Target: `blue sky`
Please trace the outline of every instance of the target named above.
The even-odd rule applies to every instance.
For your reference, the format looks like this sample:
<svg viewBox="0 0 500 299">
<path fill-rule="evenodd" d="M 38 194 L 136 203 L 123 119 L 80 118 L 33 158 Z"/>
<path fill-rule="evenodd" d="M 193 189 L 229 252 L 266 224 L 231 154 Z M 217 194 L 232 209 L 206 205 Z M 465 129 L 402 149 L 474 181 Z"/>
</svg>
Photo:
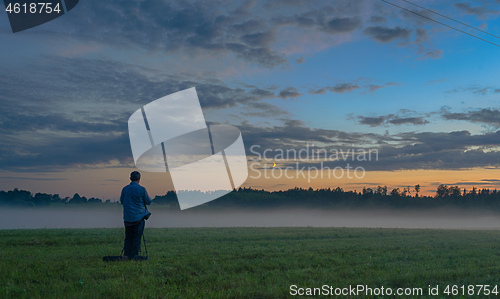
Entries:
<svg viewBox="0 0 500 299">
<path fill-rule="evenodd" d="M 306 142 L 327 148 L 378 148 L 382 159 L 365 167 L 370 171 L 464 170 L 468 169 L 499 168 L 497 132 L 500 126 L 499 97 L 500 47 L 485 42 L 376 0 L 351 1 L 83 1 L 66 15 L 35 28 L 13 34 L 5 12 L 0 19 L 0 100 L 4 109 L 0 121 L 0 168 L 6 172 L 3 188 L 23 187 L 55 193 L 62 187 L 60 179 L 69 180 L 70 174 L 83 170 L 104 171 L 116 169 L 116 176 L 133 169 L 126 122 L 130 114 L 145 104 L 165 95 L 187 88 L 196 87 L 207 120 L 211 123 L 229 123 L 240 127 L 247 148 L 254 144 L 269 148 L 301 148 Z M 500 1 L 418 1 L 418 4 L 500 37 Z M 498 44 L 500 39 L 469 28 L 423 10 L 401 0 L 391 2 Z M 50 188 L 39 185 L 38 177 L 53 178 Z M 66 193 L 78 183 L 64 181 Z M 483 179 L 493 179 L 490 174 Z"/>
</svg>

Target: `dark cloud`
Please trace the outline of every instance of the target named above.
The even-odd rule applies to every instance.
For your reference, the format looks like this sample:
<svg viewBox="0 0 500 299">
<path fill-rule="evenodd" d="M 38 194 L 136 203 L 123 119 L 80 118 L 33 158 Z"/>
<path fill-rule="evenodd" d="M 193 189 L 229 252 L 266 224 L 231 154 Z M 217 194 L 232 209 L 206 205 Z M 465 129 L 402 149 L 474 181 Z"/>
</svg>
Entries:
<svg viewBox="0 0 500 299">
<path fill-rule="evenodd" d="M 275 32 L 270 30 L 269 31 L 263 32 L 248 34 L 242 36 L 241 39 L 248 44 L 251 44 L 262 48 L 267 47 L 269 47 L 271 44 L 275 39 Z"/>
<path fill-rule="evenodd" d="M 235 10 L 235 14 L 249 15 L 251 9 L 256 6 L 256 0 L 246 0 Z"/>
<path fill-rule="evenodd" d="M 426 120 L 422 117 L 405 117 L 401 118 L 395 117 L 397 118 L 389 119 L 387 122 L 394 125 L 410 124 L 413 125 L 423 125 L 428 123 L 430 122 Z"/>
<path fill-rule="evenodd" d="M 314 94 L 325 94 L 327 90 L 331 92 L 337 93 L 341 93 L 350 92 L 357 89 L 361 88 L 358 84 L 350 83 L 339 83 L 337 84 L 332 86 L 328 86 L 316 89 L 313 89 L 309 90 L 309 93 Z"/>
<path fill-rule="evenodd" d="M 427 30 L 422 28 L 417 28 L 416 31 L 416 38 L 413 43 L 415 44 L 418 50 L 418 53 L 422 55 L 421 57 L 424 59 L 437 59 L 441 58 L 443 54 L 443 50 L 439 49 L 431 49 L 425 46 L 428 41 L 430 41 L 430 37 Z"/>
<path fill-rule="evenodd" d="M 435 23 L 427 18 L 436 18 L 430 11 L 409 6 L 405 6 L 413 12 L 406 11 L 379 1 L 379 4 L 374 4 L 374 14 L 371 18 L 371 22 L 375 26 L 367 27 L 363 31 L 366 35 L 378 42 L 387 43 L 395 41 L 399 41 L 398 46 L 404 46 L 416 51 L 420 59 L 439 59 L 443 53 L 442 50 L 433 45 L 433 43 L 439 30 L 427 30 L 428 26 L 435 27 Z M 391 20 L 391 26 L 386 22 L 386 20 Z M 397 26 L 396 20 L 398 20 L 401 25 Z M 416 34 L 412 35 L 413 31 Z"/>
<path fill-rule="evenodd" d="M 357 117 L 359 123 L 364 125 L 368 125 L 374 127 L 391 124 L 394 125 L 401 125 L 405 124 L 410 125 L 423 125 L 429 123 L 429 121 L 425 120 L 424 117 L 406 117 L 408 116 L 401 117 L 397 115 L 393 114 L 389 114 L 389 115 L 373 117 L 361 116 Z"/>
<path fill-rule="evenodd" d="M 273 18 L 274 23 L 278 25 L 295 25 L 300 27 L 309 28 L 313 27 L 321 31 L 331 34 L 339 34 L 352 32 L 362 27 L 362 19 L 355 15 L 359 13 L 351 9 L 350 14 L 353 16 L 345 16 L 337 6 L 333 7 L 326 6 L 324 7 L 318 7 L 312 10 L 291 16 L 281 16 Z M 330 15 L 334 13 L 334 17 Z M 336 16 L 335 14 L 340 14 Z M 345 3 L 347 2 L 341 1 Z"/>
<path fill-rule="evenodd" d="M 481 181 L 485 182 L 494 183 L 500 183 L 500 179 L 482 179 Z"/>
<path fill-rule="evenodd" d="M 368 90 L 371 92 L 375 92 L 375 91 L 383 88 L 386 86 L 381 85 L 371 84 L 369 85 L 368 86 Z"/>
<path fill-rule="evenodd" d="M 376 143 L 380 140 L 392 140 L 391 137 L 386 137 L 373 134 L 349 133 L 337 130 L 315 129 L 306 127 L 304 121 L 289 119 L 283 120 L 283 125 L 278 125 L 270 127 L 262 127 L 256 126 L 246 123 L 241 128 L 247 149 L 247 153 L 252 145 L 259 145 L 262 151 L 267 148 L 274 149 L 287 149 L 292 148 L 299 149 L 305 146 L 307 143 L 312 144 L 316 143 L 333 144 L 341 145 L 346 144 L 362 144 L 367 142 L 367 138 Z"/>
<path fill-rule="evenodd" d="M 96 164 L 106 164 L 116 160 L 118 165 L 129 165 L 131 161 L 127 122 L 130 115 L 144 105 L 163 96 L 191 87 L 196 87 L 207 122 L 222 122 L 227 121 L 217 113 L 218 109 L 240 106 L 247 107 L 246 111 L 259 115 L 287 115 L 287 112 L 275 106 L 260 102 L 264 99 L 275 98 L 274 88 L 259 88 L 255 86 L 231 87 L 209 75 L 174 75 L 132 65 L 110 61 L 69 58 L 61 58 L 55 59 L 46 57 L 38 59 L 36 64 L 27 63 L 26 67 L 9 69 L 4 66 L 0 81 L 0 86 L 4 87 L 0 96 L 2 111 L 0 118 L 0 168 L 16 171 L 52 171 L 70 166 L 90 167 Z"/>
<path fill-rule="evenodd" d="M 260 64 L 266 67 L 273 67 L 287 62 L 283 56 L 272 48 L 273 36 L 273 28 L 266 21 L 256 17 L 250 11 L 254 9 L 261 9 L 255 1 L 247 1 L 240 5 L 230 1 L 212 1 L 208 2 L 200 1 L 189 2 L 183 1 L 171 1 L 107 2 L 94 0 L 86 2 L 73 11 L 71 20 L 61 20 L 64 29 L 53 26 L 45 26 L 51 35 L 57 34 L 89 41 L 104 42 L 109 45 L 114 45 L 120 48 L 140 48 L 153 51 L 174 52 L 186 52 L 194 54 L 203 50 L 212 55 L 219 53 L 226 53 L 233 54 L 242 59 Z M 220 7 L 227 8 L 222 11 Z"/>
<path fill-rule="evenodd" d="M 424 54 L 424 58 L 438 59 L 442 57 L 443 53 L 443 50 L 439 49 L 437 50 L 428 51 Z"/>
<path fill-rule="evenodd" d="M 500 166 L 500 152 L 496 151 L 486 151 L 482 148 L 497 147 L 500 143 L 500 131 L 495 133 L 488 133 L 481 135 L 473 135 L 467 131 L 459 131 L 447 133 L 407 133 L 401 134 L 401 139 L 412 143 L 402 147 L 383 146 L 380 150 L 381 163 L 385 169 L 464 169 L 476 167 Z"/>
<path fill-rule="evenodd" d="M 496 109 L 487 108 L 475 111 L 470 111 L 463 113 L 456 113 L 446 112 L 442 113 L 442 117 L 448 120 L 460 120 L 491 125 L 496 127 L 500 127 L 500 111 Z"/>
<path fill-rule="evenodd" d="M 342 17 L 338 18 L 334 18 L 329 21 L 323 26 L 323 30 L 329 33 L 345 33 L 353 31 L 361 27 L 362 23 L 360 18 L 355 17 L 351 18 L 345 17 Z"/>
<path fill-rule="evenodd" d="M 375 26 L 371 27 L 368 27 L 363 30 L 363 32 L 375 40 L 383 43 L 387 43 L 397 39 L 408 39 L 412 31 L 411 29 L 402 28 L 398 26 L 394 28 L 383 27 L 379 26 Z"/>
<path fill-rule="evenodd" d="M 112 122 L 105 117 L 99 116 L 92 119 L 80 121 L 72 119 L 68 119 L 68 116 L 61 114 L 51 114 L 47 115 L 41 114 L 21 115 L 5 114 L 0 117 L 0 132 L 3 134 L 19 134 L 19 132 L 28 131 L 48 130 L 53 131 L 62 131 L 76 133 L 114 133 L 123 131 L 123 127 L 126 121 L 124 119 L 116 120 Z"/>
<path fill-rule="evenodd" d="M 417 133 L 413 132 L 400 134 L 392 137 L 377 134 L 359 133 L 350 133 L 334 130 L 314 129 L 305 127 L 303 122 L 290 120 L 279 126 L 263 128 L 246 124 L 242 129 L 248 154 L 255 157 L 255 153 L 262 154 L 264 150 L 270 149 L 277 154 L 277 149 L 298 151 L 307 148 L 316 152 L 322 149 L 328 152 L 332 150 L 377 150 L 377 156 L 370 161 L 326 161 L 322 165 L 332 168 L 338 166 L 345 166 L 347 162 L 355 167 L 360 166 L 368 170 L 436 169 L 465 169 L 477 167 L 500 167 L 500 152 L 485 149 L 498 147 L 500 143 L 500 132 L 473 135 L 467 131 L 461 131 L 446 133 L 435 133 L 429 132 Z M 319 161 L 302 161 L 300 166 L 310 166 L 321 167 Z M 284 161 L 283 166 L 296 167 L 295 161 Z"/>
<path fill-rule="evenodd" d="M 33 146 L 33 140 L 22 138 L 16 140 L 16 142 L 10 142 L 8 146 L 2 146 L 0 149 L 0 168 L 13 171 L 37 171 L 48 172 L 62 170 L 71 165 L 78 165 L 84 167 L 92 167 L 98 164 L 108 165 L 112 161 L 118 161 L 123 167 L 127 167 L 133 162 L 128 138 L 128 134 L 98 136 L 100 135 L 69 137 L 54 137 L 44 136 L 43 142 Z"/>
<path fill-rule="evenodd" d="M 295 59 L 296 63 L 301 64 L 305 62 L 306 61 L 304 57 L 303 56 Z"/>
<path fill-rule="evenodd" d="M 336 13 L 340 15 L 346 15 L 361 14 L 363 5 L 367 2 L 364 0 L 338 0 L 333 3 L 330 1 L 320 1 L 298 0 L 268 0 L 264 6 L 267 12 L 269 9 L 276 10 L 285 10 L 296 9 L 299 11 L 304 11 L 316 9 L 317 11 L 329 13 Z"/>
<path fill-rule="evenodd" d="M 428 33 L 426 29 L 421 28 L 417 28 L 416 33 L 417 36 L 415 40 L 415 43 L 419 44 L 429 39 Z"/>
<path fill-rule="evenodd" d="M 358 89 L 364 88 L 365 92 L 374 92 L 380 89 L 390 86 L 398 86 L 401 84 L 392 82 L 389 82 L 382 85 L 374 84 L 360 85 L 357 83 L 339 83 L 335 85 L 331 86 L 327 86 L 309 90 L 309 94 L 324 94 L 328 91 L 336 93 L 348 93 Z"/>
<path fill-rule="evenodd" d="M 261 32 L 261 30 L 266 30 L 267 28 L 266 22 L 264 20 L 256 19 L 250 19 L 250 20 L 239 23 L 239 22 L 233 25 L 231 29 L 241 33 L 252 32 Z"/>
<path fill-rule="evenodd" d="M 488 14 L 498 14 L 499 11 L 493 9 L 488 7 L 489 6 L 483 4 L 479 6 L 472 7 L 469 3 L 461 2 L 457 2 L 459 3 L 454 3 L 454 6 L 458 8 L 468 14 L 474 15 L 479 17 L 483 17 Z"/>
<path fill-rule="evenodd" d="M 298 97 L 302 95 L 303 94 L 299 92 L 297 88 L 293 87 L 289 87 L 284 89 L 279 92 L 278 96 L 283 99 L 290 98 L 294 98 Z"/>
<path fill-rule="evenodd" d="M 285 115 L 289 115 L 289 112 L 282 109 L 274 105 L 268 103 L 262 102 L 252 102 L 248 104 L 248 107 L 254 111 L 246 111 L 241 113 L 246 116 L 269 117 L 276 117 Z"/>
<path fill-rule="evenodd" d="M 479 95 L 496 94 L 500 93 L 500 88 L 489 86 L 483 87 L 485 86 L 470 86 L 472 87 L 462 88 L 457 88 L 447 92 L 451 93 L 456 92 L 471 92 L 474 94 Z"/>
<path fill-rule="evenodd" d="M 332 92 L 339 93 L 350 92 L 356 89 L 359 89 L 360 87 L 359 85 L 350 83 L 339 83 L 334 86 L 330 87 L 328 87 L 326 88 Z"/>
<path fill-rule="evenodd" d="M 318 1 L 313 2 L 297 0 L 289 1 L 232 1 L 226 0 L 202 1 L 107 1 L 89 0 L 72 12 L 72 18 L 62 18 L 56 23 L 44 25 L 43 30 L 36 31 L 39 36 L 49 37 L 55 40 L 69 39 L 84 43 L 94 43 L 112 48 L 140 50 L 157 53 L 217 56 L 226 55 L 269 68 L 280 66 L 288 63 L 286 55 L 276 42 L 276 36 L 285 25 L 313 29 L 330 34 L 344 34 L 363 29 L 363 21 L 366 17 L 366 1 L 358 0 Z M 396 27 L 371 26 L 363 31 L 378 42 L 388 42 L 398 39 L 407 39 L 412 30 Z M 389 18 L 380 12 L 370 18 L 371 23 L 380 24 Z M 436 57 L 429 54 L 425 57 Z"/>
<path fill-rule="evenodd" d="M 83 42 L 93 42 L 123 49 L 144 49 L 149 51 L 169 53 L 204 54 L 214 55 L 225 54 L 233 55 L 243 60 L 271 68 L 288 63 L 285 56 L 275 45 L 275 35 L 284 23 L 304 27 L 313 27 L 331 34 L 347 33 L 362 28 L 362 13 L 363 1 L 338 0 L 334 5 L 328 1 L 324 1 L 312 3 L 308 1 L 270 1 L 266 3 L 255 1 L 236 2 L 227 0 L 203 1 L 141 1 L 137 2 L 89 0 L 72 12 L 72 18 L 58 20 L 58 24 L 47 24 L 38 34 L 59 38 L 69 38 Z"/>
<path fill-rule="evenodd" d="M 314 89 L 308 91 L 312 94 L 325 94 L 326 92 L 326 88 L 320 88 L 318 89 Z"/>
<path fill-rule="evenodd" d="M 271 149 L 303 149 L 309 144 L 316 149 L 350 149 L 357 148 L 378 149 L 379 161 L 357 162 L 352 165 L 362 166 L 369 170 L 426 169 L 460 169 L 474 167 L 497 167 L 500 156 L 498 152 L 482 150 L 484 148 L 500 146 L 500 132 L 474 135 L 467 131 L 462 131 L 447 133 L 404 133 L 394 136 L 388 136 L 370 133 L 343 132 L 338 130 L 316 129 L 307 127 L 303 120 L 283 119 L 283 124 L 270 127 L 259 127 L 245 122 L 240 125 L 248 155 L 251 145 L 260 145 L 260 150 Z M 37 170 L 52 171 L 71 165 L 91 166 L 100 163 L 104 164 L 119 160 L 119 165 L 128 165 L 132 163 L 127 134 L 125 127 L 122 133 L 64 136 L 54 136 L 44 135 L 41 143 L 35 147 L 31 145 L 36 141 L 21 136 L 3 135 L 0 153 L 0 168 L 19 171 Z M 378 125 L 382 122 L 393 121 L 404 123 L 419 123 L 418 118 L 405 117 L 386 117 L 362 118 L 365 123 Z M 279 112 L 279 108 L 260 102 L 249 102 L 248 107 L 255 108 L 259 111 Z M 339 162 L 324 164 L 332 166 L 339 165 Z M 312 146 L 315 144 L 323 144 L 320 146 Z"/>
<path fill-rule="evenodd" d="M 417 133 L 413 132 L 401 134 L 404 139 L 411 142 L 412 144 L 404 147 L 406 154 L 422 154 L 430 152 L 457 150 L 465 150 L 472 146 L 495 146 L 500 144 L 500 139 L 497 138 L 500 136 L 500 131 L 495 133 L 488 133 L 481 135 L 473 135 L 468 131 L 464 130 L 462 131 L 456 131 L 448 133 L 437 133 L 427 132 Z"/>
<path fill-rule="evenodd" d="M 259 63 L 267 67 L 273 67 L 277 65 L 285 63 L 286 59 L 282 55 L 278 54 L 272 50 L 267 48 L 256 48 L 240 43 L 225 43 L 225 48 L 235 52 L 237 57 L 253 62 Z"/>
<path fill-rule="evenodd" d="M 389 82 L 382 85 L 376 84 L 371 84 L 365 85 L 363 86 L 365 90 L 371 93 L 372 93 L 378 90 L 391 86 L 399 86 L 402 84 L 393 82 Z"/>
<path fill-rule="evenodd" d="M 263 89 L 255 87 L 254 87 L 248 91 L 249 94 L 257 98 L 262 99 L 269 98 L 273 98 L 275 97 L 274 93 L 267 89 Z"/>
<path fill-rule="evenodd" d="M 370 22 L 375 23 L 382 23 L 386 22 L 386 18 L 382 16 L 376 15 L 370 17 Z"/>
<path fill-rule="evenodd" d="M 348 93 L 354 90 L 361 88 L 358 84 L 346 83 L 341 83 L 334 86 L 328 86 L 316 89 L 313 89 L 309 90 L 309 93 L 314 94 L 324 94 L 328 91 L 336 93 L 343 93 L 347 92 Z"/>
<path fill-rule="evenodd" d="M 278 8 L 282 6 L 301 6 L 308 3 L 310 1 L 306 0 L 270 0 L 269 2 L 268 0 L 265 6 L 265 7 L 274 9 Z"/>
<path fill-rule="evenodd" d="M 432 80 L 427 82 L 427 84 L 431 85 L 446 81 L 448 79 L 444 78 L 439 78 L 441 79 Z"/>
<path fill-rule="evenodd" d="M 450 133 L 435 133 L 411 134 L 417 139 L 415 144 L 406 146 L 400 148 L 385 146 L 380 149 L 379 154 L 379 165 L 372 165 L 370 166 L 381 170 L 414 169 L 468 169 L 476 167 L 499 167 L 500 152 L 496 151 L 486 151 L 481 148 L 477 149 L 470 149 L 474 146 L 487 147 L 491 146 L 496 147 L 499 145 L 499 133 L 480 135 L 472 135 L 467 132 L 452 132 Z"/>
<path fill-rule="evenodd" d="M 484 180 L 474 181 L 469 181 L 449 182 L 437 182 L 431 183 L 431 185 L 438 186 L 442 184 L 449 186 L 481 186 L 486 187 L 490 186 L 494 187 L 498 185 L 499 182 L 494 180 L 486 180 L 482 179 Z"/>
<path fill-rule="evenodd" d="M 386 119 L 386 117 L 384 116 L 374 117 L 370 117 L 358 116 L 359 122 L 361 124 L 368 125 L 372 127 L 375 127 L 383 125 Z"/>
<path fill-rule="evenodd" d="M 26 69 L 30 71 L 23 72 L 15 70 L 7 70 L 10 76 L 0 75 L 0 85 L 8 87 L 0 95 L 1 100 L 11 104 L 12 109 L 18 109 L 13 112 L 21 116 L 35 105 L 34 113 L 39 113 L 40 109 L 54 111 L 49 105 L 57 105 L 62 101 L 67 104 L 72 102 L 89 106 L 97 107 L 115 103 L 117 111 L 121 112 L 128 109 L 132 106 L 137 108 L 151 101 L 168 94 L 192 87 L 196 87 L 203 108 L 212 109 L 225 108 L 263 99 L 276 97 L 272 90 L 253 87 L 243 89 L 231 87 L 209 75 L 205 76 L 189 74 L 183 75 L 162 73 L 152 69 L 106 60 L 96 60 L 73 58 L 47 58 L 37 61 L 36 65 L 30 63 Z M 29 90 L 22 87 L 30 86 Z"/>
</svg>

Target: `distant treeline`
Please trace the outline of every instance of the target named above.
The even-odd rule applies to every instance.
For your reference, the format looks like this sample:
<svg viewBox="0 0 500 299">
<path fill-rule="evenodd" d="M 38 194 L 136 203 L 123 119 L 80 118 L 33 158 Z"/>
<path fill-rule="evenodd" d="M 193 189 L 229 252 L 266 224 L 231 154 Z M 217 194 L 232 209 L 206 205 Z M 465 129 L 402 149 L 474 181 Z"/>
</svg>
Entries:
<svg viewBox="0 0 500 299">
<path fill-rule="evenodd" d="M 469 190 L 454 186 L 439 185 L 435 196 L 419 196 L 420 186 L 416 185 L 412 188 L 394 188 L 389 192 L 387 186 L 379 186 L 375 188 L 363 188 L 362 192 L 352 191 L 345 191 L 339 187 L 332 189 L 311 189 L 295 188 L 284 191 L 274 191 L 258 190 L 250 188 L 240 188 L 228 194 L 194 209 L 227 208 L 321 208 L 427 208 L 446 207 L 469 208 L 483 208 L 495 210 L 500 210 L 500 193 L 496 190 L 473 188 Z M 47 206 L 51 205 L 114 204 L 109 199 L 104 201 L 98 198 L 87 198 L 76 193 L 73 197 L 62 198 L 57 194 L 38 193 L 34 194 L 28 191 L 15 189 L 10 191 L 0 191 L 0 205 L 25 206 Z M 153 204 L 163 205 L 175 210 L 180 210 L 175 191 L 168 191 L 165 195 L 154 197 Z"/>
<path fill-rule="evenodd" d="M 20 190 L 16 188 L 16 189 L 8 191 L 0 191 L 0 205 L 30 206 L 47 206 L 53 204 L 95 204 L 93 203 L 101 204 L 103 203 L 102 199 L 92 197 L 90 198 L 82 197 L 77 193 L 71 198 L 69 197 L 61 198 L 59 194 L 55 194 L 39 193 L 33 194 L 29 191 L 24 190 Z M 111 200 L 107 199 L 104 203 L 111 203 Z"/>
</svg>

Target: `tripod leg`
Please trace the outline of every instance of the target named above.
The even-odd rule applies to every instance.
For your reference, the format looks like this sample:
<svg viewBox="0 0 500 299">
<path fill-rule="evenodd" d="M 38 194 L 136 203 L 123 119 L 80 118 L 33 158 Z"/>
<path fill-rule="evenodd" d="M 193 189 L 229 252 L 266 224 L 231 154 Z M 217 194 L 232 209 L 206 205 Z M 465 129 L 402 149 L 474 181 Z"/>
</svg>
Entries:
<svg viewBox="0 0 500 299">
<path fill-rule="evenodd" d="M 143 235 L 143 241 L 145 249 L 146 255 L 146 257 L 148 257 L 148 253 L 145 239 L 144 234 Z"/>
</svg>

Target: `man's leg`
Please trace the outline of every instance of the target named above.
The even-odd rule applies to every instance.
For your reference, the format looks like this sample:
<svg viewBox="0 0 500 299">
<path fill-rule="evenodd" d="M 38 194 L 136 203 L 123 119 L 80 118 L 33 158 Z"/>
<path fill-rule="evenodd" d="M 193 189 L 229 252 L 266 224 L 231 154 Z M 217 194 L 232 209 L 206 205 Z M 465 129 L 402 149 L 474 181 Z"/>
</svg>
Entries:
<svg viewBox="0 0 500 299">
<path fill-rule="evenodd" d="M 124 251 L 124 256 L 131 257 L 132 252 L 132 248 L 134 231 L 134 226 L 132 226 L 128 225 L 130 226 L 125 226 L 125 232 Z"/>
<path fill-rule="evenodd" d="M 135 256 L 139 254 L 141 244 L 141 240 L 144 229 L 145 224 L 145 220 L 141 220 L 138 224 L 134 226 L 134 231 L 132 240 L 131 251 L 129 258 L 135 257 Z"/>
</svg>

